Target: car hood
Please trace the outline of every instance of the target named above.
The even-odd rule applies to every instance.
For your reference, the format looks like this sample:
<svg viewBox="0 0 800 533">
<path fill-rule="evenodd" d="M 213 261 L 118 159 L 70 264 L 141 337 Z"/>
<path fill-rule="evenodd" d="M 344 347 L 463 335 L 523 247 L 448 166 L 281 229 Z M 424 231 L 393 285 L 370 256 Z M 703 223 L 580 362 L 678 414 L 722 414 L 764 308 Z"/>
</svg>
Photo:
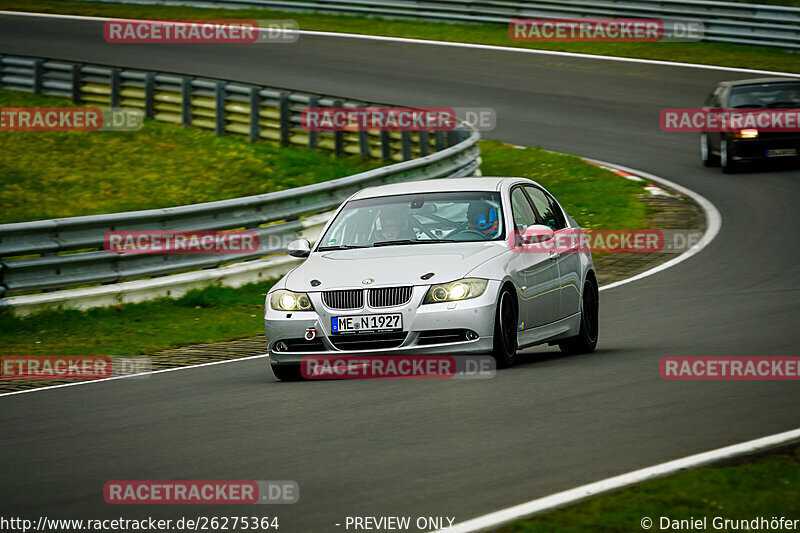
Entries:
<svg viewBox="0 0 800 533">
<path fill-rule="evenodd" d="M 376 287 L 394 285 L 416 285 L 447 282 L 462 278 L 479 265 L 493 258 L 507 250 L 504 242 L 487 242 L 426 244 L 318 252 L 312 253 L 306 261 L 288 274 L 285 279 L 285 287 L 290 290 L 304 292 L 346 288 Z M 430 273 L 434 274 L 431 278 L 422 281 L 421 276 Z M 315 287 L 311 285 L 311 280 L 320 280 L 320 284 Z M 364 284 L 369 278 L 374 281 Z"/>
</svg>

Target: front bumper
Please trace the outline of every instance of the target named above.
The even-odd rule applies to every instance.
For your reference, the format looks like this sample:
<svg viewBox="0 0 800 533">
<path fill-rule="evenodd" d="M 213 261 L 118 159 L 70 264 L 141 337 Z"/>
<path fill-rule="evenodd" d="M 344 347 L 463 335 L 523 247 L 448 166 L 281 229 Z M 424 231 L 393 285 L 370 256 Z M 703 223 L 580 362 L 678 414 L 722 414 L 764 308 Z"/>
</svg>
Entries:
<svg viewBox="0 0 800 533">
<path fill-rule="evenodd" d="M 763 160 L 774 161 L 793 159 L 800 157 L 800 135 L 789 133 L 761 133 L 758 138 L 750 139 L 731 139 L 730 150 L 731 159 L 735 161 L 759 161 Z M 770 152 L 777 150 L 794 150 L 796 155 L 792 156 L 785 156 L 769 157 Z"/>
<path fill-rule="evenodd" d="M 500 281 L 490 280 L 485 292 L 479 297 L 461 301 L 421 305 L 429 286 L 415 286 L 410 301 L 402 306 L 372 309 L 366 301 L 362 310 L 333 310 L 324 306 L 320 292 L 308 293 L 315 311 L 294 312 L 276 311 L 267 303 L 265 317 L 265 330 L 271 364 L 298 364 L 304 356 L 323 355 L 437 355 L 485 354 L 492 352 L 496 300 L 500 287 Z M 354 335 L 331 334 L 331 317 L 401 312 L 403 330 L 392 333 L 365 333 Z M 311 342 L 305 339 L 306 331 L 313 327 L 317 335 Z M 478 337 L 467 341 L 466 332 L 471 332 Z M 287 350 L 277 351 L 276 346 L 281 341 Z"/>
</svg>

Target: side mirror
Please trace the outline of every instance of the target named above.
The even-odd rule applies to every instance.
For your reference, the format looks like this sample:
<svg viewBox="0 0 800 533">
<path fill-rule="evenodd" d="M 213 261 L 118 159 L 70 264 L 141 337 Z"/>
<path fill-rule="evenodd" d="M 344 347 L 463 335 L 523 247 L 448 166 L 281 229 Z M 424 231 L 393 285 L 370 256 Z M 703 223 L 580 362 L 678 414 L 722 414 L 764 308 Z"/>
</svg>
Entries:
<svg viewBox="0 0 800 533">
<path fill-rule="evenodd" d="M 541 244 L 551 240 L 554 238 L 554 230 L 548 226 L 537 224 L 527 227 L 522 234 L 522 240 L 523 244 Z"/>
<path fill-rule="evenodd" d="M 302 258 L 310 256 L 311 247 L 310 242 L 305 239 L 300 239 L 290 242 L 287 248 L 287 251 L 290 256 Z"/>
</svg>

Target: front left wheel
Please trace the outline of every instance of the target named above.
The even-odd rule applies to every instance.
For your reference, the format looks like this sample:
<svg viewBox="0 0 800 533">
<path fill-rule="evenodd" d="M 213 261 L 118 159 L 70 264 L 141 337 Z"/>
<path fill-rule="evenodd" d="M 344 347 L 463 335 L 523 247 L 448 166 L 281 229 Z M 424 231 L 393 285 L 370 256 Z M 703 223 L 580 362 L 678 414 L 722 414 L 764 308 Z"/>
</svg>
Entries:
<svg viewBox="0 0 800 533">
<path fill-rule="evenodd" d="M 516 362 L 518 312 L 516 298 L 514 294 L 510 288 L 506 287 L 501 291 L 496 308 L 493 348 L 492 354 L 496 361 L 498 368 L 506 368 L 511 366 Z"/>
</svg>

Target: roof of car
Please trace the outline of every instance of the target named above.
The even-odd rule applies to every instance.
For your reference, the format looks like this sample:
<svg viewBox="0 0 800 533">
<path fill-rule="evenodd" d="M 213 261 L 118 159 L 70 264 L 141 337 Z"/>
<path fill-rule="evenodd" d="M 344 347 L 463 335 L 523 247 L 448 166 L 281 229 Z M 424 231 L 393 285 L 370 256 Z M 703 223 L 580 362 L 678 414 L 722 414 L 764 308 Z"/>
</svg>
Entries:
<svg viewBox="0 0 800 533">
<path fill-rule="evenodd" d="M 738 80 L 721 82 L 720 85 L 736 86 L 745 85 L 763 84 L 774 83 L 781 83 L 792 82 L 796 83 L 800 82 L 797 78 L 786 78 L 773 77 L 769 78 L 762 78 L 743 80 Z"/>
<path fill-rule="evenodd" d="M 509 180 L 520 180 L 524 178 L 494 177 L 468 177 L 466 178 L 448 178 L 408 182 L 377 186 L 364 189 L 354 195 L 352 199 L 372 198 L 381 196 L 430 192 L 451 192 L 455 190 L 466 191 L 498 191 L 503 182 Z"/>
</svg>

